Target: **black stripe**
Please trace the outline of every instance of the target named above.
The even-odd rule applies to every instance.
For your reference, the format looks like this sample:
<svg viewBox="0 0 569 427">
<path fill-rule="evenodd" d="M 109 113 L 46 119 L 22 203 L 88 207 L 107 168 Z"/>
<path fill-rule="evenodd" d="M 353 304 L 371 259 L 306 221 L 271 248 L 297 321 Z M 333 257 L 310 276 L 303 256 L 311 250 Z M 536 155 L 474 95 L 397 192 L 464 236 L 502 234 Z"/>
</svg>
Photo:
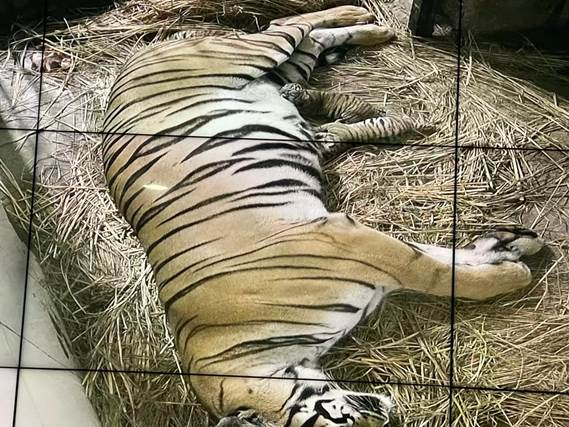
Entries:
<svg viewBox="0 0 569 427">
<path fill-rule="evenodd" d="M 323 344 L 335 338 L 338 333 L 320 333 L 317 335 L 330 335 L 326 338 L 319 338 L 311 334 L 305 334 L 278 336 L 274 336 L 269 338 L 243 341 L 211 356 L 200 358 L 196 362 L 210 362 L 202 365 L 202 369 L 216 363 L 220 363 L 223 359 L 227 360 L 228 357 L 232 359 L 245 357 L 254 354 L 264 351 L 271 351 L 281 347 L 300 346 L 313 346 Z"/>
<path fill-rule="evenodd" d="M 274 180 L 249 188 L 252 189 L 257 189 L 278 188 L 298 188 L 303 187 L 307 184 L 302 181 L 294 179 L 277 179 L 279 180 Z"/>
<path fill-rule="evenodd" d="M 293 54 L 294 50 L 290 51 L 283 48 L 275 42 L 270 40 L 249 40 L 251 39 L 243 41 L 240 46 L 235 43 L 230 43 L 227 45 L 239 46 L 237 47 L 242 47 L 248 50 L 251 50 L 251 46 L 258 46 L 272 50 L 276 51 L 288 57 Z M 277 61 L 272 60 L 274 61 L 273 66 L 274 68 L 278 65 Z M 235 39 L 229 39 L 232 41 Z"/>
<path fill-rule="evenodd" d="M 142 80 L 150 77 L 157 76 L 162 76 L 174 73 L 178 73 L 182 72 L 189 73 L 197 71 L 198 69 L 186 67 L 180 68 L 167 68 L 165 67 L 157 71 L 150 72 L 134 77 L 128 79 L 124 79 L 125 75 L 130 74 L 136 70 L 129 70 L 129 72 L 124 75 L 121 75 L 117 81 L 117 82 L 125 80 L 122 83 L 113 85 L 112 90 L 113 97 L 109 99 L 109 103 L 113 99 L 115 94 L 119 91 L 125 86 L 134 82 Z M 163 59 L 156 63 L 162 63 L 166 65 L 172 66 L 169 61 Z M 142 67 L 137 67 L 137 69 L 144 68 L 149 68 L 146 66 Z"/>
<path fill-rule="evenodd" d="M 296 144 L 292 142 L 261 142 L 239 150 L 233 153 L 233 155 L 239 155 L 258 151 L 263 152 L 275 150 L 279 150 L 302 151 L 307 151 L 313 153 L 313 151 L 303 144 Z"/>
<path fill-rule="evenodd" d="M 218 138 L 238 138 L 243 137 L 252 133 L 259 132 L 266 132 L 266 133 L 284 136 L 291 140 L 300 141 L 300 139 L 296 136 L 280 129 L 274 126 L 268 125 L 248 124 L 237 128 L 223 131 L 212 136 Z"/>
<path fill-rule="evenodd" d="M 340 304 L 342 303 L 334 304 L 313 305 L 295 304 L 288 304 L 266 303 L 259 303 L 262 305 L 281 307 L 296 308 L 312 310 L 317 310 L 337 312 L 350 313 L 358 313 L 361 309 L 357 307 L 350 304 Z"/>
<path fill-rule="evenodd" d="M 322 180 L 321 172 L 318 168 L 298 162 L 280 159 L 271 159 L 267 160 L 263 160 L 241 167 L 232 173 L 235 175 L 247 171 L 262 169 L 266 169 L 284 167 L 289 167 L 300 171 L 314 178 L 319 182 Z"/>
<path fill-rule="evenodd" d="M 190 338 L 207 329 L 239 327 L 260 326 L 271 324 L 295 325 L 310 326 L 325 328 L 329 326 L 322 323 L 303 322 L 297 321 L 291 321 L 276 319 L 257 319 L 255 320 L 228 323 L 212 324 L 200 325 L 189 331 L 184 341 L 184 346 L 181 348 L 186 348 L 190 339 Z M 181 328 L 177 335 L 181 337 Z M 183 327 L 187 326 L 187 322 L 184 322 Z"/>
<path fill-rule="evenodd" d="M 109 124 L 106 117 L 103 127 L 107 133 L 112 133 L 115 129 L 120 127 L 122 132 L 127 132 L 134 128 L 137 123 L 149 117 L 153 117 L 161 112 L 169 106 L 180 104 L 181 100 L 177 98 L 163 102 L 155 103 L 151 106 L 144 109 L 147 114 L 138 114 L 132 115 L 127 120 L 123 120 L 116 123 L 114 127 L 108 128 Z M 184 96 L 183 101 L 186 102 L 191 99 L 205 96 L 201 93 Z"/>
<path fill-rule="evenodd" d="M 134 221 L 134 219 L 143 209 L 145 207 L 144 204 L 141 204 L 133 213 L 131 217 L 127 220 L 135 232 L 138 233 L 138 229 L 133 225 Z"/>
<path fill-rule="evenodd" d="M 249 264 L 258 264 L 259 262 L 272 260 L 287 259 L 309 258 L 330 261 L 347 261 L 357 263 L 366 266 L 391 277 L 387 272 L 372 264 L 358 259 L 338 256 L 329 256 L 306 253 L 298 253 L 294 254 L 283 254 L 257 258 L 236 264 L 232 264 L 231 267 L 242 266 Z M 258 248 L 227 257 L 225 257 L 219 261 L 214 261 L 204 265 L 195 271 L 194 274 L 221 262 L 225 262 L 247 256 L 278 245 L 291 243 L 291 240 L 284 240 L 270 243 Z M 308 241 L 314 241 L 314 239 L 308 239 Z M 304 235 L 304 233 L 299 233 L 299 235 Z M 291 235 L 287 235 L 288 238 Z M 296 241 L 301 241 L 297 239 Z"/>
<path fill-rule="evenodd" d="M 206 152 L 214 149 L 220 146 L 223 146 L 227 144 L 232 143 L 239 139 L 235 138 L 220 138 L 210 137 L 209 139 L 202 143 L 195 149 L 188 154 L 182 159 L 180 163 L 182 163 L 190 159 L 195 156 Z"/>
<path fill-rule="evenodd" d="M 116 202 L 117 206 L 121 206 L 124 197 L 132 185 L 155 165 L 159 161 L 167 154 L 163 152 L 163 154 L 154 158 L 149 162 L 141 167 L 136 168 L 135 172 L 131 174 L 124 184 L 122 188 L 121 194 L 117 197 L 117 188 L 113 189 L 114 200 L 118 201 Z M 128 166 L 136 167 L 132 165 Z"/>
<path fill-rule="evenodd" d="M 103 143 L 102 144 L 101 156 L 105 159 L 112 148 L 117 144 L 122 141 L 123 143 L 121 147 L 121 150 L 128 145 L 128 143 L 135 139 L 137 135 L 126 135 L 122 133 L 117 133 L 115 134 L 103 134 L 102 139 Z"/>
<path fill-rule="evenodd" d="M 274 36 L 285 39 L 290 45 L 293 49 L 293 50 L 297 47 L 297 42 L 295 38 L 291 35 L 285 32 L 276 30 L 270 30 L 263 32 L 263 35 Z"/>
<path fill-rule="evenodd" d="M 267 196 L 279 196 L 301 192 L 305 192 L 318 197 L 321 195 L 317 191 L 310 189 L 305 190 L 300 188 L 269 192 L 254 192 L 256 190 L 267 187 L 267 184 L 251 187 L 241 190 L 226 193 L 205 199 L 182 210 L 176 211 L 173 215 L 157 224 L 157 226 L 161 226 L 167 223 L 191 212 L 195 210 L 203 208 L 220 201 L 233 198 L 230 202 L 231 203 L 246 199 Z M 162 203 L 168 205 L 172 202 L 172 198 L 166 202 Z M 248 192 L 252 192 L 251 194 L 243 194 Z M 241 196 L 234 199 L 233 197 L 235 196 Z M 272 185 L 267 188 L 274 187 L 274 185 Z"/>
<path fill-rule="evenodd" d="M 164 130 L 162 133 L 171 133 L 174 131 L 183 129 L 184 135 L 165 140 L 167 141 L 150 148 L 146 149 L 150 142 L 162 139 L 161 135 L 152 136 L 142 144 L 133 152 L 129 158 L 123 161 L 123 166 L 114 174 L 109 183 L 110 186 L 128 167 L 132 163 L 138 158 L 153 154 L 182 140 L 188 139 L 190 134 L 215 119 L 225 117 L 229 115 L 242 113 L 244 110 L 225 110 L 218 112 L 211 112 L 181 123 Z M 183 161 L 187 159 L 185 157 Z"/>
<path fill-rule="evenodd" d="M 193 315 L 183 321 L 181 325 L 177 325 L 173 328 L 176 332 L 175 334 L 176 338 L 175 338 L 177 345 L 181 345 L 180 344 L 181 333 L 186 326 L 191 322 L 197 318 L 198 318 L 198 315 Z M 180 350 L 183 352 L 185 348 L 185 347 L 180 346 Z"/>
<path fill-rule="evenodd" d="M 134 216 L 133 214 L 132 218 L 127 214 L 130 207 L 130 206 L 139 195 L 145 190 L 144 186 L 140 186 L 142 187 L 140 188 L 135 192 L 126 200 L 122 209 L 122 211 L 124 214 L 125 218 L 126 218 L 130 217 L 132 219 Z M 132 224 L 132 222 L 130 221 L 128 222 Z M 141 205 L 140 207 L 136 210 L 140 209 Z"/>
<path fill-rule="evenodd" d="M 241 190 L 222 194 L 205 199 L 186 208 L 181 210 L 177 211 L 172 215 L 158 223 L 157 226 L 161 226 L 195 210 L 205 207 L 217 202 L 230 198 L 235 195 L 241 194 L 248 190 Z M 171 200 L 168 200 L 166 203 L 170 204 Z"/>
<path fill-rule="evenodd" d="M 217 273 L 211 275 L 198 280 L 188 285 L 183 289 L 182 289 L 177 292 L 164 303 L 164 307 L 166 312 L 168 312 L 171 306 L 179 300 L 191 292 L 195 289 L 206 283 L 210 281 L 221 277 L 228 276 L 234 274 L 252 271 L 257 271 L 257 267 L 253 267 L 251 268 L 247 268 L 234 271 L 229 271 Z M 339 311 L 337 310 L 331 310 L 334 311 Z"/>
<path fill-rule="evenodd" d="M 244 271 L 254 270 L 258 271 L 265 270 L 277 270 L 281 269 L 290 270 L 309 270 L 328 271 L 327 269 L 313 266 L 304 266 L 294 265 L 289 265 L 258 266 L 250 268 L 240 269 L 228 271 L 227 273 L 238 273 Z M 202 261 L 198 261 L 190 265 L 188 265 L 163 281 L 159 285 L 159 289 L 162 289 L 174 280 L 190 270 Z M 223 258 L 218 261 L 211 262 L 198 268 L 193 271 L 194 274 L 218 263 L 227 261 L 227 258 Z M 286 278 L 284 279 L 273 279 L 273 281 L 282 280 L 287 280 Z M 234 265 L 229 267 L 235 267 Z M 235 258 L 235 256 L 230 258 Z"/>
<path fill-rule="evenodd" d="M 231 202 L 235 202 L 253 198 L 280 196 L 296 194 L 301 193 L 306 191 L 308 194 L 315 195 L 319 198 L 319 193 L 309 189 L 310 190 L 286 190 L 270 192 L 271 191 L 259 192 L 255 192 L 251 194 L 243 195 L 232 200 Z"/>
<path fill-rule="evenodd" d="M 253 254 L 267 248 L 280 244 L 280 242 L 274 242 L 276 243 L 271 243 L 255 249 L 235 255 L 230 256 L 226 256 L 219 260 L 214 261 L 210 261 L 209 263 L 202 266 L 193 272 L 196 273 L 200 271 L 213 266 L 217 264 L 229 261 L 233 259 L 241 258 L 242 257 Z M 252 260 L 251 263 L 255 263 Z M 245 265 L 245 263 L 242 264 Z"/>
<path fill-rule="evenodd" d="M 306 70 L 302 67 L 300 63 L 289 61 L 282 65 L 288 65 L 295 69 L 302 77 L 305 80 L 309 80 L 310 74 L 310 70 Z"/>
<path fill-rule="evenodd" d="M 174 185 L 165 193 L 155 200 L 156 201 L 162 200 L 167 196 L 174 193 L 176 191 L 181 188 L 193 185 L 219 172 L 227 169 L 235 165 L 252 160 L 254 158 L 244 157 L 239 158 L 217 161 L 204 164 L 194 169 L 189 173 L 180 181 Z M 177 200 L 179 196 L 169 200 L 172 201 Z M 225 142 L 231 142 L 230 140 Z"/>
<path fill-rule="evenodd" d="M 237 103 L 251 104 L 255 102 L 251 100 L 239 99 L 235 97 L 214 97 L 210 95 L 205 99 L 190 103 L 185 103 L 191 99 L 206 96 L 203 94 L 193 94 L 182 99 L 177 99 L 171 100 L 157 104 L 153 104 L 152 107 L 145 109 L 146 114 L 142 114 L 132 115 L 128 120 L 120 122 L 121 130 L 125 131 L 125 128 L 131 128 L 139 122 L 147 118 L 155 116 L 170 106 L 183 104 L 180 108 L 170 109 L 163 117 L 170 117 L 180 112 L 186 111 L 189 112 L 195 107 L 208 104 L 216 104 L 221 102 L 230 101 Z"/>
<path fill-rule="evenodd" d="M 365 281 L 355 279 L 347 278 L 336 276 L 317 276 L 313 277 L 309 276 L 292 276 L 282 279 L 274 279 L 274 281 L 280 281 L 287 280 L 285 281 L 293 280 L 316 281 L 334 281 L 351 283 L 356 284 L 375 291 L 377 287 L 373 284 Z"/>
<path fill-rule="evenodd" d="M 208 73 L 204 74 L 179 76 L 161 79 L 153 79 L 150 81 L 144 81 L 134 84 L 133 83 L 134 78 L 125 83 L 129 86 L 119 91 L 113 90 L 113 93 L 109 100 L 109 104 L 115 101 L 117 97 L 124 95 L 130 91 L 142 88 L 148 88 L 157 85 L 174 82 L 181 82 L 196 79 L 207 79 L 212 78 L 228 79 L 233 82 L 235 80 L 242 80 L 249 82 L 255 80 L 255 77 L 247 74 L 239 73 Z M 150 74 L 157 74 L 162 75 L 166 73 L 160 72 Z M 142 79 L 146 76 L 142 76 L 136 80 Z M 240 84 L 240 88 L 246 84 Z"/>
<path fill-rule="evenodd" d="M 210 177 L 236 164 L 250 160 L 247 158 L 231 160 L 209 163 L 193 170 L 180 181 L 176 184 L 172 186 L 163 194 L 154 201 L 155 203 L 174 193 L 180 189 L 186 187 L 193 185 Z M 141 229 L 161 212 L 171 206 L 171 204 L 195 191 L 195 189 L 193 188 L 162 202 L 157 205 L 156 204 L 142 215 L 137 222 L 135 229 Z M 207 170 L 208 172 L 195 178 L 194 176 Z"/>
<path fill-rule="evenodd" d="M 222 413 L 224 412 L 224 401 L 223 403 L 224 397 L 224 382 L 228 379 L 226 378 L 225 378 L 220 381 L 220 389 L 218 397 L 218 400 L 219 412 Z"/>
<path fill-rule="evenodd" d="M 143 228 L 149 221 L 158 215 L 161 211 L 169 206 L 171 202 L 188 195 L 196 190 L 193 188 L 185 192 L 168 201 L 161 203 L 157 205 L 154 205 L 149 209 L 137 220 L 133 226 L 134 230 L 139 230 Z M 134 221 L 134 214 L 133 219 Z"/>
<path fill-rule="evenodd" d="M 221 240 L 221 238 L 214 238 L 189 247 L 181 251 L 175 253 L 171 255 L 164 259 L 155 266 L 153 268 L 156 276 L 161 269 L 170 262 L 177 258 L 194 250 L 207 245 L 215 242 Z"/>
<path fill-rule="evenodd" d="M 290 204 L 290 202 L 284 202 L 280 203 L 255 203 L 239 206 L 219 212 L 203 218 L 175 228 L 161 236 L 160 238 L 155 241 L 148 247 L 147 252 L 148 256 L 158 245 L 179 232 L 199 224 L 230 213 L 242 210 L 266 208 L 271 207 L 281 207 Z"/>
<path fill-rule="evenodd" d="M 185 65 L 187 70 L 191 70 L 191 68 L 187 67 L 188 57 L 187 55 L 180 55 L 176 54 L 171 56 L 164 56 L 165 51 L 169 49 L 163 45 L 160 48 L 160 54 L 157 58 L 154 49 L 149 49 L 143 53 L 149 57 L 147 58 L 136 58 L 136 56 L 131 57 L 125 65 L 117 79 L 113 85 L 112 90 L 123 80 L 129 81 L 131 79 L 126 79 L 129 75 L 141 69 L 146 69 L 164 63 L 168 63 L 171 67 L 173 63 L 178 62 L 178 61 Z"/>
<path fill-rule="evenodd" d="M 139 145 L 129 157 L 130 158 L 121 160 L 122 165 L 118 169 L 108 180 L 108 186 L 111 188 L 120 175 L 126 171 L 138 158 L 142 150 L 153 141 L 156 141 L 164 138 L 159 135 L 156 135 L 149 138 L 139 144 Z M 120 152 L 117 152 L 112 156 L 113 162 L 118 159 Z M 108 164 L 107 168 L 110 168 L 112 166 L 112 162 Z M 184 139 L 187 137 L 177 137 L 178 140 Z M 166 144 L 171 144 L 171 140 L 168 139 Z M 165 155 L 166 153 L 161 154 Z M 157 146 L 161 146 L 160 144 Z"/>
<path fill-rule="evenodd" d="M 190 104 L 186 104 L 177 109 L 171 110 L 163 117 L 169 117 L 182 111 L 188 111 L 195 107 L 212 103 L 212 104 L 216 104 L 228 101 L 229 102 L 241 103 L 246 104 L 252 104 L 257 101 L 245 99 L 241 99 L 234 97 L 210 97 L 207 99 L 201 100 Z"/>
<path fill-rule="evenodd" d="M 181 92 L 203 89 L 211 89 L 232 90 L 237 91 L 241 89 L 233 86 L 227 86 L 216 84 L 197 85 L 196 84 L 181 87 L 179 86 L 165 90 L 159 91 L 154 91 L 150 94 L 145 96 L 130 99 L 128 102 L 123 102 L 117 107 L 107 112 L 107 117 L 104 128 L 106 133 L 111 133 L 115 132 L 114 128 L 107 129 L 107 126 L 120 114 L 130 107 L 145 102 L 154 98 L 158 98 L 173 93 L 179 95 L 176 99 L 181 102 L 190 96 Z"/>
<path fill-rule="evenodd" d="M 225 256 L 220 259 L 215 261 L 209 260 L 210 262 L 194 270 L 194 274 L 220 263 L 226 262 L 235 259 L 247 256 L 271 247 L 279 245 L 285 243 L 289 243 L 288 239 L 287 241 L 281 242 L 280 241 L 269 243 L 255 249 L 240 253 L 236 255 L 229 256 Z M 281 256 L 259 258 L 258 260 L 281 258 L 297 257 L 297 255 L 279 255 Z M 308 255 L 302 254 L 298 256 L 321 258 L 325 258 L 334 259 L 334 257 L 321 257 L 317 255 L 308 254 Z M 184 271 L 188 271 L 198 263 L 193 264 L 185 267 Z M 257 262 L 256 260 L 247 262 L 253 264 Z M 244 262 L 238 265 L 245 265 L 248 263 Z"/>
<path fill-rule="evenodd" d="M 118 135 L 117 134 L 118 138 L 112 142 L 108 142 L 104 141 L 105 146 L 102 154 L 103 158 L 103 164 L 104 168 L 107 174 L 115 160 L 123 153 L 123 150 L 139 135 L 134 135 L 130 138 L 126 138 L 122 135 Z M 120 147 L 115 148 L 114 146 L 121 141 L 123 142 Z M 114 153 L 109 157 L 107 157 L 111 149 L 114 149 Z"/>
<path fill-rule="evenodd" d="M 273 57 L 264 54 L 258 51 L 254 53 L 238 52 L 238 49 L 235 49 L 235 52 L 219 51 L 211 51 L 207 53 L 203 52 L 192 52 L 192 59 L 197 62 L 208 59 L 219 60 L 220 62 L 224 62 L 227 68 L 244 67 L 250 67 L 263 70 L 264 69 L 277 66 L 278 62 Z M 267 66 L 259 65 L 264 61 L 270 65 Z M 247 62 L 240 63 L 235 61 L 243 60 L 247 60 Z M 288 52 L 286 55 L 289 56 Z"/>
<path fill-rule="evenodd" d="M 282 76 L 278 71 L 279 70 L 274 70 L 268 74 L 267 77 L 269 80 L 279 86 L 282 86 L 290 82 Z"/>
<path fill-rule="evenodd" d="M 305 406 L 301 405 L 296 404 L 290 409 L 288 418 L 284 426 L 285 427 L 291 427 L 291 424 L 295 415 L 300 412 L 301 412 L 304 407 Z"/>
<path fill-rule="evenodd" d="M 290 401 L 295 395 L 298 390 L 301 386 L 298 382 L 295 382 L 293 387 L 289 395 L 285 400 L 279 409 L 278 412 L 282 412 Z M 298 379 L 298 376 L 295 370 L 294 373 L 295 379 Z"/>
<path fill-rule="evenodd" d="M 318 56 L 308 51 L 300 50 L 302 49 L 297 48 L 294 52 L 295 54 L 299 54 L 307 56 L 311 59 L 315 61 L 319 60 L 318 59 Z"/>
<path fill-rule="evenodd" d="M 300 427 L 315 427 L 319 417 L 320 417 L 320 414 L 316 413 L 318 414 L 315 414 L 310 418 L 303 423 Z"/>
<path fill-rule="evenodd" d="M 287 27 L 291 27 L 300 31 L 301 35 L 301 38 L 304 39 L 307 34 L 314 28 L 313 25 L 306 22 L 297 22 L 295 23 L 289 23 L 285 26 Z"/>
</svg>

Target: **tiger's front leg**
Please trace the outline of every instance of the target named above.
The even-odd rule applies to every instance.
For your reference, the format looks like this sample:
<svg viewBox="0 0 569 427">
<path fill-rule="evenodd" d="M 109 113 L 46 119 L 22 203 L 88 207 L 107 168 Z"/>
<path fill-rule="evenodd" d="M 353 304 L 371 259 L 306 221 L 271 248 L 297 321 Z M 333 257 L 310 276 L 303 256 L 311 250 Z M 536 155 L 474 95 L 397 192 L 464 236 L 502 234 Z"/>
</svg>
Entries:
<svg viewBox="0 0 569 427">
<path fill-rule="evenodd" d="M 317 128 L 315 136 L 317 140 L 338 143 L 346 142 L 367 144 L 402 136 L 411 131 L 419 129 L 416 122 L 408 116 L 393 117 L 392 115 L 385 117 L 377 117 L 368 119 L 355 123 L 347 123 L 337 122 L 327 123 Z"/>
<path fill-rule="evenodd" d="M 352 147 L 362 144 L 369 144 L 385 142 L 396 138 L 416 129 L 416 125 L 412 119 L 406 116 L 400 118 L 390 117 L 379 117 L 362 121 L 354 124 L 348 123 L 344 123 L 339 121 L 325 124 L 316 129 L 315 137 L 318 144 L 321 161 L 326 161 L 334 158 L 340 155 Z"/>
</svg>

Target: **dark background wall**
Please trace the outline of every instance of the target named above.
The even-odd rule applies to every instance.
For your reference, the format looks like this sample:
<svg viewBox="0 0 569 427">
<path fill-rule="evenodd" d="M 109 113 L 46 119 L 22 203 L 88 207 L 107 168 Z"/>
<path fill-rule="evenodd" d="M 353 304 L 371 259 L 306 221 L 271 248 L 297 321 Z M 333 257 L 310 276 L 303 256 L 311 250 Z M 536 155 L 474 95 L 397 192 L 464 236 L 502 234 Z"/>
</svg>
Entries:
<svg viewBox="0 0 569 427">
<path fill-rule="evenodd" d="M 463 28 L 478 34 L 485 34 L 497 32 L 520 31 L 529 30 L 537 28 L 559 28 L 565 26 L 569 21 L 569 1 L 564 0 L 463 0 L 463 15 L 462 24 Z M 441 9 L 450 17 L 456 20 L 458 15 L 458 2 L 454 0 L 440 0 Z"/>
<path fill-rule="evenodd" d="M 522 37 L 529 36 L 540 48 L 569 49 L 569 0 L 463 0 L 463 28 L 479 35 L 492 35 L 510 32 L 522 33 Z M 5 36 L 11 33 L 13 23 L 17 22 L 32 26 L 39 23 L 43 15 L 45 0 L 0 0 L 0 36 Z M 48 6 L 47 15 L 55 19 L 78 17 L 96 13 L 97 8 L 112 7 L 114 0 L 47 0 Z M 458 15 L 458 0 L 394 0 L 393 5 L 408 10 L 411 4 L 423 5 L 430 10 L 445 15 L 449 22 L 456 24 Z M 70 11 L 74 11 L 72 16 Z"/>
<path fill-rule="evenodd" d="M 0 36 L 4 36 L 10 34 L 13 23 L 17 22 L 32 26 L 38 24 L 42 19 L 44 12 L 44 4 L 45 0 L 0 0 Z M 111 6 L 114 0 L 48 0 L 48 15 L 56 19 L 64 17 L 69 18 L 69 10 L 74 9 L 91 9 L 100 7 Z M 94 10 L 85 10 L 84 14 L 94 13 Z"/>
</svg>

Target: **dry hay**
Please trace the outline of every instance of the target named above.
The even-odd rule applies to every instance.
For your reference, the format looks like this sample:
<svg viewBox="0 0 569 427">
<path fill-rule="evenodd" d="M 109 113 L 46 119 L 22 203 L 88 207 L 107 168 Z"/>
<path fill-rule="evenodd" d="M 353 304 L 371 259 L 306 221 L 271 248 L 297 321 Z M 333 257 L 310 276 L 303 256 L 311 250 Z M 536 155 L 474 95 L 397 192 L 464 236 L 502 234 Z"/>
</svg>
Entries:
<svg viewBox="0 0 569 427">
<path fill-rule="evenodd" d="M 457 195 L 454 199 L 454 120 L 456 104 L 456 50 L 451 41 L 414 41 L 401 31 L 396 42 L 376 50 L 359 50 L 348 55 L 345 61 L 315 75 L 314 86 L 348 91 L 385 105 L 388 110 L 411 112 L 439 130 L 411 147 L 357 148 L 326 167 L 330 205 L 396 237 L 444 245 L 453 244 L 453 210 L 457 205 L 457 243 L 462 246 L 486 228 L 506 224 L 524 224 L 544 232 L 549 252 L 534 265 L 536 281 L 529 290 L 482 303 L 459 302 L 456 306 L 454 384 L 492 389 L 569 390 L 569 336 L 568 191 L 568 153 L 471 148 L 459 150 Z M 81 368 L 106 371 L 86 373 L 84 384 L 104 426 L 202 426 L 206 418 L 177 372 L 179 365 L 153 283 L 152 273 L 131 230 L 117 214 L 107 194 L 101 168 L 99 136 L 78 131 L 67 148 L 55 154 L 55 161 L 42 169 L 34 219 L 34 240 L 68 345 Z M 96 17 L 50 28 L 47 47 L 71 59 L 71 70 L 44 76 L 49 87 L 58 92 L 64 84 L 74 100 L 63 109 L 54 104 L 46 110 L 59 127 L 78 130 L 83 122 L 95 130 L 118 65 L 134 50 L 162 38 L 173 29 L 225 32 L 233 31 L 227 24 L 254 29 L 273 17 L 301 11 L 306 3 L 321 8 L 325 2 L 280 1 L 133 0 Z M 448 389 L 439 386 L 448 382 L 450 301 L 401 292 L 387 299 L 377 314 L 355 330 L 324 362 L 335 377 L 378 382 L 371 388 L 393 394 L 409 426 L 448 426 Z M 509 69 L 560 81 L 569 61 L 530 50 L 516 53 L 468 41 L 464 47 L 459 141 L 465 144 L 539 148 L 568 146 L 569 126 L 567 102 L 534 85 L 508 76 Z M 463 390 L 453 390 L 455 426 L 534 426 L 560 427 L 569 425 L 569 397 L 531 393 Z M 388 3 L 370 0 L 365 3 L 381 18 L 393 23 Z M 135 374 L 142 370 L 172 372 L 168 375 Z M 20 220 L 26 224 L 25 209 L 20 209 Z M 50 134 L 50 138 L 67 138 L 67 134 Z M 73 107 L 81 112 L 70 122 Z M 19 50 L 30 38 L 13 45 Z M 400 385 L 381 385 L 395 379 Z M 403 384 L 434 384 L 430 387 Z"/>
</svg>

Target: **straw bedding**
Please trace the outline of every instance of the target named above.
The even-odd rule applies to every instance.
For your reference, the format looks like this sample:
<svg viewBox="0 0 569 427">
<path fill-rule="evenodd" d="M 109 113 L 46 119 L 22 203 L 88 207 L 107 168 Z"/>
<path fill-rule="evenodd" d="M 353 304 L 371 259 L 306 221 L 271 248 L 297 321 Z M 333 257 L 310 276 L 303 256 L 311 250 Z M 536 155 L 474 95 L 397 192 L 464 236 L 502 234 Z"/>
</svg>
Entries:
<svg viewBox="0 0 569 427">
<path fill-rule="evenodd" d="M 569 148 L 569 114 L 567 101 L 523 80 L 511 77 L 509 71 L 568 84 L 562 73 L 569 65 L 569 60 L 528 49 L 518 53 L 468 40 L 463 45 L 459 126 L 459 144 L 506 147 L 510 149 L 461 148 L 455 165 L 456 48 L 451 40 L 412 40 L 393 17 L 388 1 L 368 0 L 366 4 L 380 18 L 401 30 L 397 41 L 381 48 L 353 51 L 342 63 L 318 72 L 312 83 L 318 88 L 335 88 L 356 94 L 385 106 L 391 112 L 404 111 L 436 126 L 437 132 L 408 147 L 367 147 L 354 149 L 326 167 L 330 207 L 350 213 L 364 223 L 400 238 L 451 246 L 453 241 L 453 212 L 456 207 L 457 245 L 466 244 L 482 231 L 497 225 L 520 224 L 542 231 L 549 248 L 534 264 L 535 280 L 529 289 L 484 303 L 458 302 L 455 307 L 454 360 L 449 360 L 450 301 L 406 292 L 390 296 L 378 311 L 325 359 L 325 367 L 338 378 L 374 381 L 374 385 L 350 384 L 355 388 L 392 393 L 407 426 L 449 426 L 448 393 L 449 368 L 454 366 L 453 385 L 468 387 L 452 390 L 454 426 L 569 426 L 569 396 L 501 391 L 496 389 L 569 390 L 569 188 L 567 152 L 537 152 L 531 148 Z M 34 242 L 45 273 L 45 285 L 55 302 L 54 315 L 68 348 L 80 367 L 94 370 L 83 376 L 87 392 L 104 426 L 203 426 L 208 420 L 178 373 L 178 362 L 144 254 L 132 232 L 116 212 L 106 192 L 97 135 L 79 131 L 83 128 L 97 129 L 108 90 L 122 60 L 138 48 L 163 38 L 171 30 L 193 28 L 197 37 L 211 31 L 222 33 L 241 28 L 253 31 L 273 17 L 325 7 L 340 2 L 285 0 L 258 1 L 176 0 L 132 0 L 92 18 L 50 25 L 47 48 L 71 60 L 70 69 L 45 75 L 46 89 L 57 93 L 64 86 L 71 101 L 62 108 L 47 106 L 48 123 L 58 129 L 79 130 L 70 138 L 68 133 L 49 133 L 50 140 L 64 145 L 39 172 L 40 188 L 35 202 Z M 169 376 L 133 373 L 143 370 L 172 372 Z M 13 194 L 14 205 L 30 198 Z M 13 44 L 18 50 L 34 36 Z M 27 222 L 23 209 L 18 211 L 23 225 Z M 459 173 L 455 198 L 455 166 Z M 481 386 L 489 389 L 481 392 L 468 388 Z M 400 384 L 383 384 L 396 379 Z"/>
</svg>

